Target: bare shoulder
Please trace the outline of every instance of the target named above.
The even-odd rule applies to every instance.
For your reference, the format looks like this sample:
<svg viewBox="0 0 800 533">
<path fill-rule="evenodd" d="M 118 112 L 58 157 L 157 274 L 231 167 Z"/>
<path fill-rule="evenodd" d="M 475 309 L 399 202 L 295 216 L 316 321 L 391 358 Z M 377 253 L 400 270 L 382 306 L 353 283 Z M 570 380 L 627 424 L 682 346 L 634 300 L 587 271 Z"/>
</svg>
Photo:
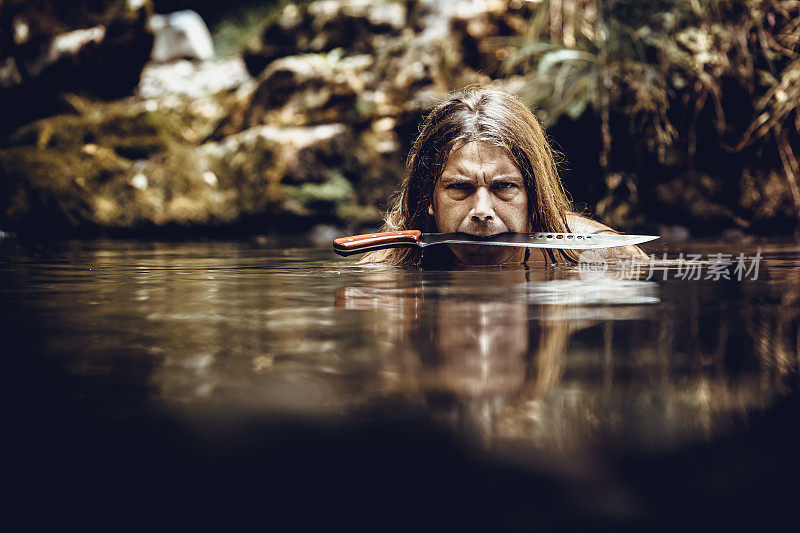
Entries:
<svg viewBox="0 0 800 533">
<path fill-rule="evenodd" d="M 579 214 L 575 213 L 569 213 L 567 216 L 567 221 L 571 232 L 578 233 L 597 233 L 606 232 L 617 233 L 617 231 L 601 223 Z"/>
<path fill-rule="evenodd" d="M 601 223 L 576 213 L 571 213 L 567 215 L 567 221 L 570 231 L 576 233 L 618 233 L 617 231 Z M 647 255 L 637 246 L 620 247 L 610 248 L 598 251 L 605 259 L 646 259 Z"/>
</svg>

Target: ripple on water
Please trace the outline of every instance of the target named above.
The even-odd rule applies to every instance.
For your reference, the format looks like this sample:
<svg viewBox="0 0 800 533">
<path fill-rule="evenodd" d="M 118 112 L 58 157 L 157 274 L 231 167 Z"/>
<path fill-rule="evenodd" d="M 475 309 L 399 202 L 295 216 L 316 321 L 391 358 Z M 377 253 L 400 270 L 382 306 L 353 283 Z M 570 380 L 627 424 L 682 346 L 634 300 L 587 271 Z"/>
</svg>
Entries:
<svg viewBox="0 0 800 533">
<path fill-rule="evenodd" d="M 631 448 L 664 447 L 714 438 L 750 412 L 767 407 L 796 388 L 798 323 L 800 316 L 800 252 L 790 247 L 764 247 L 761 277 L 746 282 L 674 279 L 675 264 L 666 261 L 667 279 L 627 276 L 613 264 L 602 276 L 586 281 L 575 268 L 418 270 L 364 266 L 335 257 L 329 249 L 277 248 L 238 242 L 178 243 L 125 243 L 100 241 L 70 244 L 33 254 L 14 248 L 0 248 L 0 299 L 40 332 L 35 340 L 44 361 L 80 379 L 68 390 L 102 403 L 137 392 L 140 403 L 197 410 L 209 405 L 237 411 L 337 413 L 352 416 L 389 399 L 441 421 L 465 440 L 485 444 L 487 451 L 503 444 L 558 453 L 614 442 Z M 706 244 L 697 244 L 696 252 L 719 251 Z"/>
</svg>

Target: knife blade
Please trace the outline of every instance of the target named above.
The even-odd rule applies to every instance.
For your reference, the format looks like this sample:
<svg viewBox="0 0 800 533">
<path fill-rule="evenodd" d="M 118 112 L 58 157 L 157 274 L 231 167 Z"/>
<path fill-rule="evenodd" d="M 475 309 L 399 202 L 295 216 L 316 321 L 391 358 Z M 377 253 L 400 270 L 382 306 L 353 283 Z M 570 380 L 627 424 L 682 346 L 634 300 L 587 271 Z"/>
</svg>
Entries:
<svg viewBox="0 0 800 533">
<path fill-rule="evenodd" d="M 333 249 L 338 255 L 346 256 L 381 249 L 405 246 L 416 246 L 422 248 L 435 245 L 450 244 L 459 244 L 526 247 L 531 248 L 591 249 L 599 249 L 640 244 L 659 238 L 658 236 L 646 235 L 569 233 L 551 233 L 547 232 L 521 233 L 508 232 L 486 237 L 481 237 L 464 233 L 423 233 L 418 230 L 403 230 L 397 231 L 366 234 L 339 238 L 333 241 Z"/>
</svg>

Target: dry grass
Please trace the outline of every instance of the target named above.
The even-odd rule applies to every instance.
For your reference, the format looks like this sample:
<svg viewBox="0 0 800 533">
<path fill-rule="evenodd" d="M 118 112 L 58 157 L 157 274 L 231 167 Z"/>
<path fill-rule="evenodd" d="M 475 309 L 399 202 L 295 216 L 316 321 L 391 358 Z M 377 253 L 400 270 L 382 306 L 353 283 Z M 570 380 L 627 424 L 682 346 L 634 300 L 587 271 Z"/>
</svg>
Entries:
<svg viewBox="0 0 800 533">
<path fill-rule="evenodd" d="M 613 143 L 609 121 L 610 113 L 626 115 L 646 148 L 665 160 L 668 149 L 673 149 L 679 139 L 685 140 L 688 160 L 695 158 L 697 118 L 709 109 L 720 138 L 738 137 L 738 141 L 723 145 L 726 150 L 739 151 L 758 142 L 776 148 L 793 197 L 796 212 L 800 218 L 800 166 L 796 152 L 800 139 L 800 0 L 719 0 L 707 2 L 689 0 L 641 2 L 637 0 L 541 0 L 524 39 L 505 40 L 517 47 L 504 64 L 508 72 L 522 73 L 527 81 L 522 93 L 530 105 L 538 107 L 545 122 L 552 122 L 564 115 L 578 117 L 589 105 L 601 116 L 603 145 L 600 163 L 605 169 Z M 733 80 L 750 97 L 753 114 L 749 128 L 736 132 L 724 115 L 722 80 Z M 678 102 L 689 116 L 677 126 L 670 110 Z"/>
</svg>

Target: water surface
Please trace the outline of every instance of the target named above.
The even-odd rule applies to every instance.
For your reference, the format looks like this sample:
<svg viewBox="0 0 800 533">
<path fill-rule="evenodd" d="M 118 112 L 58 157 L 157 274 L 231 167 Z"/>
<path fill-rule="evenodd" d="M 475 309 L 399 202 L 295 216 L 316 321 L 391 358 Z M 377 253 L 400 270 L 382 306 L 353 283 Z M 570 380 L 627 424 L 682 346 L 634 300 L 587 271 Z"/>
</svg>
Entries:
<svg viewBox="0 0 800 533">
<path fill-rule="evenodd" d="M 666 271 L 633 273 L 611 270 L 598 277 L 584 275 L 575 268 L 480 268 L 434 271 L 362 266 L 334 255 L 327 247 L 292 247 L 273 241 L 157 243 L 106 241 L 65 242 L 38 246 L 5 241 L 0 249 L 0 298 L 6 326 L 18 332 L 19 354 L 58 391 L 48 396 L 34 387 L 33 399 L 44 412 L 62 403 L 116 420 L 161 415 L 190 427 L 191 441 L 202 447 L 223 433 L 236 440 L 240 426 L 255 418 L 334 426 L 404 411 L 415 412 L 478 458 L 498 457 L 522 464 L 538 457 L 560 458 L 565 466 L 612 448 L 627 453 L 672 453 L 747 429 L 750 419 L 797 392 L 800 300 L 800 253 L 793 244 L 741 245 L 696 242 L 655 248 L 673 258 L 679 253 L 761 255 L 758 275 L 745 279 L 680 279 L 674 262 Z"/>
</svg>

